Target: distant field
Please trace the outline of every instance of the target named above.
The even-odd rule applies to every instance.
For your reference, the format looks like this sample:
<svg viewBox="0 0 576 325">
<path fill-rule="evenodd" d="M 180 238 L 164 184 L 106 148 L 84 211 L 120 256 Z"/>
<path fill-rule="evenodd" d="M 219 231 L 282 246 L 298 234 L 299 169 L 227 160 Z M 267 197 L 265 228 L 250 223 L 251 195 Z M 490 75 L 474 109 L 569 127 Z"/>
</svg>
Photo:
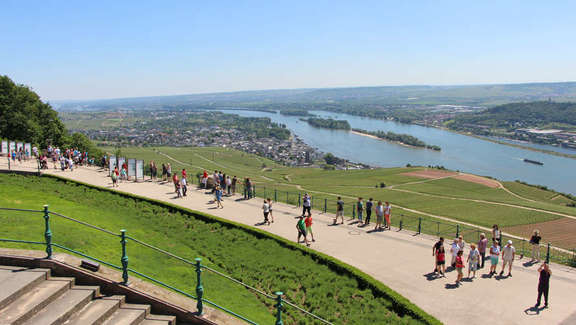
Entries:
<svg viewBox="0 0 576 325">
<path fill-rule="evenodd" d="M 313 195 L 315 208 L 322 209 L 326 198 L 328 211 L 333 211 L 337 194 L 344 196 L 347 206 L 345 213 L 349 215 L 355 199 L 360 196 L 366 199 L 372 197 L 376 200 L 389 201 L 396 207 L 400 206 L 419 211 L 481 226 L 490 227 L 495 223 L 505 228 L 547 222 L 564 218 L 546 211 L 576 216 L 576 208 L 565 206 L 570 200 L 553 192 L 539 189 L 514 182 L 506 182 L 502 184 L 516 196 L 500 188 L 494 188 L 456 178 L 430 179 L 405 175 L 405 173 L 422 170 L 425 168 L 381 168 L 369 170 L 325 170 L 314 168 L 291 168 L 279 165 L 267 159 L 235 150 L 224 148 L 186 148 L 159 147 L 154 149 L 150 148 L 122 148 L 123 155 L 161 162 L 171 162 L 174 171 L 186 167 L 191 175 L 203 169 L 211 170 L 220 170 L 232 176 L 251 177 L 256 184 L 257 196 L 273 197 L 275 188 L 279 200 L 297 204 L 298 195 L 308 191 Z M 395 214 L 410 214 L 405 210 L 395 208 Z M 516 232 L 511 228 L 512 233 L 525 236 L 524 232 Z M 538 209 L 543 211 L 524 209 L 519 207 Z M 386 187 L 380 188 L 382 182 Z M 505 206 L 498 203 L 513 205 Z M 553 238 L 546 238 L 554 242 Z"/>
<path fill-rule="evenodd" d="M 123 197 L 116 194 L 46 177 L 39 178 L 0 174 L 0 207 L 41 209 L 43 204 L 49 203 L 52 210 L 118 233 L 120 229 L 127 229 L 129 235 L 189 259 L 202 256 L 205 264 L 267 292 L 282 289 L 290 300 L 336 323 L 377 324 L 417 324 L 422 323 L 406 315 L 400 315 L 394 312 L 393 301 L 359 285 L 358 279 L 334 270 L 320 262 L 315 258 L 296 249 L 292 249 L 272 239 L 260 238 L 242 229 L 226 226 L 217 222 L 207 222 L 190 215 L 148 202 Z M 205 297 L 261 324 L 271 324 L 274 320 L 273 300 L 264 300 L 245 288 L 231 283 L 208 272 L 203 272 Z M 55 216 L 51 220 L 54 242 L 83 252 L 119 265 L 120 254 L 118 238 L 88 228 Z M 128 252 L 130 267 L 194 294 L 194 269 L 129 241 Z M 44 222 L 41 214 L 0 211 L 0 237 L 7 238 L 43 241 Z M 286 324 L 312 324 L 311 319 L 289 308 L 285 320 Z M 3 247 L 28 247 L 38 249 L 38 246 L 0 242 Z"/>
</svg>

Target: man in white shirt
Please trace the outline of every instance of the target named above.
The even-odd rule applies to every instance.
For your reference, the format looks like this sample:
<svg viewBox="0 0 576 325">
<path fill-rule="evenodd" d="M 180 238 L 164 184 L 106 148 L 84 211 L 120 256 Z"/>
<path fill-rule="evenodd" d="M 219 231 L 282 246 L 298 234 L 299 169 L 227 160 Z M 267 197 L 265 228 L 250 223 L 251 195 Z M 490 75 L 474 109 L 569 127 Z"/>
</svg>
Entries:
<svg viewBox="0 0 576 325">
<path fill-rule="evenodd" d="M 452 257 L 451 262 L 451 266 L 454 268 L 456 264 L 456 257 L 459 251 L 460 251 L 460 247 L 458 242 L 458 238 L 455 238 L 451 246 L 450 250 Z"/>
<path fill-rule="evenodd" d="M 512 241 L 508 240 L 507 244 L 502 250 L 502 258 L 503 260 L 502 269 L 499 275 L 502 276 L 506 265 L 508 265 L 508 269 L 509 271 L 508 276 L 511 277 L 511 270 L 514 258 L 515 258 L 515 249 L 513 245 L 512 247 Z"/>
</svg>

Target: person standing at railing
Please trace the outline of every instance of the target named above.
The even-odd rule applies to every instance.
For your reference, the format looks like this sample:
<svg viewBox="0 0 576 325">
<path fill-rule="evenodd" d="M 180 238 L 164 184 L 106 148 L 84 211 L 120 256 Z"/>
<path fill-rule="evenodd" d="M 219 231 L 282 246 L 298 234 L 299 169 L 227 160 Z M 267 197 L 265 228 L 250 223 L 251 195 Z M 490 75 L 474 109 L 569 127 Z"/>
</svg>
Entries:
<svg viewBox="0 0 576 325">
<path fill-rule="evenodd" d="M 356 205 L 357 213 L 358 220 L 359 226 L 362 225 L 363 217 L 364 205 L 363 198 L 361 197 L 359 197 Z"/>
<path fill-rule="evenodd" d="M 508 277 L 512 277 L 511 270 L 512 266 L 515 256 L 515 249 L 513 245 L 512 247 L 512 240 L 508 240 L 507 244 L 502 250 L 502 256 L 503 262 L 501 271 L 498 275 L 502 276 L 505 269 L 506 265 L 508 265 Z"/>
<path fill-rule="evenodd" d="M 490 248 L 490 258 L 491 264 L 490 271 L 489 275 L 492 275 L 496 273 L 496 269 L 499 261 L 500 249 L 500 247 L 498 242 L 499 241 L 494 238 L 492 244 Z"/>
<path fill-rule="evenodd" d="M 502 245 L 501 240 L 501 232 L 497 224 L 494 224 L 492 228 L 492 238 L 498 241 L 498 243 L 500 246 Z"/>
<path fill-rule="evenodd" d="M 231 187 L 232 194 L 235 194 L 236 190 L 236 187 L 238 180 L 236 176 L 235 176 L 232 178 Z"/>
<path fill-rule="evenodd" d="M 435 243 L 433 247 L 433 253 L 435 265 L 433 273 L 437 272 L 438 270 L 438 264 L 437 253 L 441 246 L 443 249 L 444 239 L 443 237 L 440 237 L 438 242 Z M 381 206 L 381 201 L 379 201 L 378 205 Z"/>
<path fill-rule="evenodd" d="M 488 241 L 484 233 L 480 233 L 480 238 L 478 242 L 478 250 L 480 254 L 480 255 L 479 268 L 484 268 L 485 262 L 485 258 L 487 246 L 487 241 Z"/>
<path fill-rule="evenodd" d="M 538 289 L 537 302 L 534 308 L 538 308 L 540 306 L 542 294 L 544 296 L 545 303 L 544 307 L 546 308 L 548 307 L 548 303 L 549 285 L 550 277 L 552 273 L 549 267 L 548 263 L 544 262 L 538 269 L 539 275 Z"/>
<path fill-rule="evenodd" d="M 230 196 L 232 191 L 232 181 L 230 177 L 231 176 L 227 176 L 225 182 L 227 191 L 227 195 Z"/>
<path fill-rule="evenodd" d="M 473 277 L 474 279 L 476 275 L 476 271 L 478 268 L 479 262 L 479 258 L 480 254 L 475 244 L 471 244 L 470 247 L 470 251 L 468 256 L 467 261 L 469 265 L 468 272 L 468 276 L 469 280 L 471 271 L 473 273 Z"/>
<path fill-rule="evenodd" d="M 376 225 L 374 229 L 375 230 L 381 230 L 384 217 L 384 207 L 382 201 L 378 201 L 377 205 L 375 208 L 376 217 L 377 217 L 376 221 Z"/>
<path fill-rule="evenodd" d="M 391 206 L 389 202 L 386 202 L 385 205 L 384 211 L 384 215 L 386 222 L 386 226 L 388 230 L 391 230 Z"/>
<path fill-rule="evenodd" d="M 450 250 L 452 258 L 451 259 L 451 267 L 454 268 L 455 268 L 456 264 L 456 259 L 457 255 L 460 250 L 460 246 L 458 244 L 458 238 L 454 238 L 453 243 L 452 242 Z"/>
<path fill-rule="evenodd" d="M 365 224 L 366 226 L 369 225 L 371 217 L 373 206 L 373 198 L 369 198 L 369 199 L 366 203 L 366 215 Z"/>
<path fill-rule="evenodd" d="M 307 213 L 307 215 L 311 215 L 311 199 L 307 192 L 306 194 L 305 192 L 302 203 L 303 209 L 302 216 L 304 217 Z"/>
<path fill-rule="evenodd" d="M 539 230 L 534 230 L 532 237 L 531 235 L 530 244 L 532 245 L 531 256 L 532 257 L 531 262 L 537 261 L 538 263 L 540 260 L 540 242 L 541 238 Z"/>
<path fill-rule="evenodd" d="M 333 224 L 336 225 L 339 217 L 341 218 L 341 224 L 345 223 L 344 222 L 344 201 L 340 198 L 342 197 L 338 196 L 336 204 L 337 204 L 336 214 L 335 217 L 333 221 Z"/>
</svg>

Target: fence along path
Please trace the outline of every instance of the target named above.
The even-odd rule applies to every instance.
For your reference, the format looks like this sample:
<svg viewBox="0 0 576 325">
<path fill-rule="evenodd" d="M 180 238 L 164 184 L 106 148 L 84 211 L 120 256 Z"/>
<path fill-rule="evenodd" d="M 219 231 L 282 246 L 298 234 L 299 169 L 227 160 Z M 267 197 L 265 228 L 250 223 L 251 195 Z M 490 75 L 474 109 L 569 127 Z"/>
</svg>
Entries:
<svg viewBox="0 0 576 325">
<path fill-rule="evenodd" d="M 482 276 L 488 269 L 480 270 L 473 282 L 465 282 L 458 289 L 451 286 L 456 276 L 455 272 L 449 272 L 446 278 L 432 278 L 429 274 L 433 267 L 432 246 L 436 239 L 428 236 L 414 236 L 414 232 L 398 231 L 370 232 L 352 225 L 331 226 L 333 215 L 314 212 L 314 229 L 316 241 L 311 248 L 355 266 L 403 295 L 431 314 L 447 324 L 558 324 L 567 319 L 574 313 L 574 293 L 576 289 L 576 273 L 573 268 L 552 263 L 550 308 L 536 315 L 528 309 L 535 304 L 538 275 L 536 271 L 538 265 L 524 266 L 526 259 L 514 261 L 513 278 L 486 278 Z M 165 191 L 172 186 L 144 182 L 140 183 L 121 183 L 119 190 L 172 203 L 252 226 L 262 221 L 261 199 L 238 201 L 233 198 L 224 198 L 224 209 L 211 209 L 213 205 L 207 203 L 213 198 L 199 190 L 190 190 L 187 198 L 176 200 Z M 275 223 L 270 226 L 259 226 L 264 230 L 291 240 L 296 240 L 294 217 L 302 211 L 297 207 L 276 202 L 274 206 Z M 52 170 L 46 172 L 111 189 L 111 181 L 96 169 L 82 167 L 73 172 L 63 172 Z"/>
</svg>

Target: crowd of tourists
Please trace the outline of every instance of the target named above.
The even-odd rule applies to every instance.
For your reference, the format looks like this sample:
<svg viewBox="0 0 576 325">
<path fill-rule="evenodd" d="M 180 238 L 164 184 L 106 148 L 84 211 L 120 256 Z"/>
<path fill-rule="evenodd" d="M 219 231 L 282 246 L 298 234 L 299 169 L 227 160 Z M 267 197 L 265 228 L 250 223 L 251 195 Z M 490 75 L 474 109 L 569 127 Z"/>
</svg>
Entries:
<svg viewBox="0 0 576 325">
<path fill-rule="evenodd" d="M 492 235 L 490 247 L 488 247 L 489 242 L 485 233 L 480 233 L 480 238 L 477 243 L 470 243 L 468 253 L 466 259 L 464 260 L 466 246 L 463 236 L 459 236 L 453 240 L 449 247 L 450 259 L 449 267 L 457 272 L 455 285 L 459 286 L 462 282 L 465 268 L 468 267 L 467 279 L 470 281 L 476 277 L 477 270 L 485 268 L 485 262 L 488 258 L 490 262 L 490 269 L 486 276 L 491 277 L 497 273 L 498 265 L 502 259 L 502 265 L 498 276 L 503 277 L 505 272 L 508 271 L 506 277 L 512 277 L 512 268 L 516 255 L 516 251 L 512 240 L 508 240 L 502 248 L 502 235 L 497 224 L 492 226 Z M 446 250 L 444 246 L 444 238 L 440 237 L 438 241 L 433 245 L 432 254 L 434 257 L 434 268 L 432 273 L 445 277 L 446 271 Z M 549 279 L 551 272 L 547 262 L 544 262 L 538 270 L 540 277 L 538 287 L 538 295 L 536 307 L 540 305 L 542 295 L 544 295 L 546 308 L 548 304 Z M 540 244 L 541 238 L 539 230 L 534 230 L 530 240 L 532 256 L 530 263 L 540 263 Z"/>
</svg>

